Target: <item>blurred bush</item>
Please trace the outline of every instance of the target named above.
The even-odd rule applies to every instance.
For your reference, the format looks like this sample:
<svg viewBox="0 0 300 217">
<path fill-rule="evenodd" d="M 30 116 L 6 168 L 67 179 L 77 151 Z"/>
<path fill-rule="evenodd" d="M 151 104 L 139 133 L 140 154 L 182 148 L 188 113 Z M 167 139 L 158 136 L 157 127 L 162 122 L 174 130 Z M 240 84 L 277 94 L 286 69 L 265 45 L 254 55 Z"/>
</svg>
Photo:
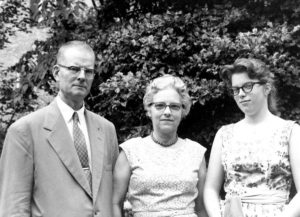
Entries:
<svg viewBox="0 0 300 217">
<path fill-rule="evenodd" d="M 281 117 L 300 121 L 299 83 L 300 45 L 300 2 L 291 0 L 282 2 L 278 0 L 218 1 L 141 1 L 122 1 L 114 0 L 107 3 L 100 1 L 91 8 L 75 1 L 55 1 L 45 0 L 36 9 L 35 17 L 39 24 L 51 27 L 53 36 L 45 42 L 35 42 L 35 49 L 24 55 L 18 64 L 4 72 L 11 77 L 17 76 L 19 87 L 13 86 L 14 80 L 8 85 L 1 85 L 0 94 L 3 111 L 18 111 L 21 115 L 34 110 L 49 102 L 56 93 L 54 81 L 51 71 L 55 61 L 55 54 L 60 44 L 69 40 L 86 40 L 94 49 L 97 55 L 96 74 L 91 92 L 86 101 L 87 107 L 109 119 L 115 124 L 120 142 L 137 135 L 147 135 L 151 130 L 151 125 L 144 112 L 142 103 L 145 87 L 150 80 L 160 75 L 168 73 L 181 77 L 188 85 L 193 101 L 193 105 L 190 115 L 182 122 L 178 135 L 196 140 L 208 148 L 207 157 L 216 131 L 221 125 L 236 121 L 242 116 L 219 77 L 219 72 L 224 65 L 233 63 L 237 57 L 254 57 L 265 61 L 274 73 L 278 90 L 278 107 Z M 0 130 L 3 139 L 7 128 L 18 116 L 13 116 Z M 1 83 L 7 83 L 10 78 L 1 76 Z"/>
</svg>

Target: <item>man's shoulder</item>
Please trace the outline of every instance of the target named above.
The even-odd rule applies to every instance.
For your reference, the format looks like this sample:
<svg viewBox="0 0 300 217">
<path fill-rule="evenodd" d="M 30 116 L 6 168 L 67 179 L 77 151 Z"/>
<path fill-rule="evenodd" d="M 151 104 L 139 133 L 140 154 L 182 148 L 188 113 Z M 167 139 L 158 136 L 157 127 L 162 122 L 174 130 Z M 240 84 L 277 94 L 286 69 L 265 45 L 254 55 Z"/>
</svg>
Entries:
<svg viewBox="0 0 300 217">
<path fill-rule="evenodd" d="M 110 121 L 102 116 L 96 113 L 89 110 L 85 110 L 87 111 L 87 115 L 89 115 L 93 120 L 102 125 L 113 125 L 111 126 L 115 125 Z"/>
<path fill-rule="evenodd" d="M 27 114 L 21 117 L 12 124 L 11 127 L 21 126 L 31 124 L 36 124 L 44 120 L 46 116 L 45 115 L 50 108 L 50 105 L 49 105 L 47 106 L 46 106 L 37 110 Z"/>
</svg>

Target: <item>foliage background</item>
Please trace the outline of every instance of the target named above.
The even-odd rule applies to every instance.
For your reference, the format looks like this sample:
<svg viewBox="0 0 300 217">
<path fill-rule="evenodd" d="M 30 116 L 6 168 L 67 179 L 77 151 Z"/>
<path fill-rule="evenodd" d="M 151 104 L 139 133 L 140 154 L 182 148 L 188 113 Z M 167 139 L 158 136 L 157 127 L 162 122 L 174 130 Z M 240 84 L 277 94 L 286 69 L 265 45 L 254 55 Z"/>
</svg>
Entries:
<svg viewBox="0 0 300 217">
<path fill-rule="evenodd" d="M 300 59 L 300 3 L 296 0 L 249 0 L 245 1 L 237 0 L 131 0 L 92 0 L 89 7 L 83 2 L 72 0 L 32 0 L 30 9 L 22 7 L 17 0 L 7 0 L 7 4 L 2 4 L 0 13 L 1 25 L 0 49 L 4 47 L 9 36 L 16 28 L 20 31 L 27 31 L 27 25 L 51 28 L 51 36 L 46 42 L 36 41 L 34 50 L 25 54 L 15 66 L 1 71 L 0 86 L 0 110 L 1 114 L 0 137 L 0 149 L 8 126 L 18 118 L 49 103 L 56 94 L 55 84 L 51 71 L 55 61 L 55 54 L 60 44 L 69 40 L 86 40 L 94 49 L 97 55 L 97 72 L 91 92 L 86 101 L 88 108 L 112 121 L 116 126 L 119 142 L 138 135 L 147 135 L 151 130 L 151 125 L 144 112 L 142 102 L 145 87 L 150 80 L 160 75 L 167 73 L 179 76 L 188 84 L 193 101 L 193 106 L 190 114 L 182 123 L 179 129 L 179 136 L 188 137 L 199 142 L 208 148 L 207 157 L 208 159 L 212 141 L 217 129 L 222 125 L 237 121 L 242 116 L 219 77 L 219 72 L 224 65 L 231 64 L 237 57 L 254 57 L 265 61 L 274 73 L 278 90 L 278 112 L 284 118 L 300 121 L 300 85 L 299 81 Z"/>
<path fill-rule="evenodd" d="M 9 36 L 18 31 L 28 31 L 28 26 L 49 27 L 52 37 L 45 41 L 36 41 L 34 49 L 23 55 L 18 64 L 0 71 L 0 154 L 7 129 L 17 118 L 48 104 L 57 92 L 51 71 L 55 61 L 55 54 L 60 44 L 70 40 L 86 40 L 93 48 L 97 54 L 96 73 L 91 93 L 86 100 L 87 107 L 115 123 L 120 143 L 133 136 L 146 136 L 151 130 L 151 125 L 144 112 L 142 103 L 145 87 L 151 79 L 166 73 L 177 75 L 187 83 L 193 100 L 193 106 L 189 115 L 180 125 L 179 136 L 186 137 L 198 141 L 208 149 L 206 157 L 209 158 L 211 145 L 215 134 L 220 126 L 239 120 L 242 116 L 218 75 L 223 65 L 232 64 L 237 57 L 254 57 L 265 61 L 274 73 L 278 92 L 278 114 L 284 118 L 300 121 L 300 2 L 296 0 L 129 0 L 91 0 L 91 5 L 75 0 L 31 0 L 30 8 L 24 7 L 23 0 L 8 0 L 0 5 L 0 50 L 9 42 Z"/>
</svg>

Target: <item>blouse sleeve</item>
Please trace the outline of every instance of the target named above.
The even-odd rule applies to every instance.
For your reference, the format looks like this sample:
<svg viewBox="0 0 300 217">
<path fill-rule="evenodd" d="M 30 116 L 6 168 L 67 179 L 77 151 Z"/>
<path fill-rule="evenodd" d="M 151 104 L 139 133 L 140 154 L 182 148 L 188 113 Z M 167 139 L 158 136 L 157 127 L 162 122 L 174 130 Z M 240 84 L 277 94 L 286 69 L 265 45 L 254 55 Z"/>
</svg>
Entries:
<svg viewBox="0 0 300 217">
<path fill-rule="evenodd" d="M 126 156 L 130 166 L 132 168 L 135 163 L 137 155 L 138 155 L 137 152 L 139 142 L 141 139 L 141 137 L 136 137 L 138 138 L 133 138 L 128 140 L 121 144 L 120 143 L 120 147 L 124 152 Z"/>
<path fill-rule="evenodd" d="M 207 149 L 199 143 L 191 140 L 189 139 L 185 139 L 186 142 L 190 150 L 190 157 L 192 157 L 198 161 L 199 163 L 200 164 L 203 160 L 205 153 Z"/>
</svg>

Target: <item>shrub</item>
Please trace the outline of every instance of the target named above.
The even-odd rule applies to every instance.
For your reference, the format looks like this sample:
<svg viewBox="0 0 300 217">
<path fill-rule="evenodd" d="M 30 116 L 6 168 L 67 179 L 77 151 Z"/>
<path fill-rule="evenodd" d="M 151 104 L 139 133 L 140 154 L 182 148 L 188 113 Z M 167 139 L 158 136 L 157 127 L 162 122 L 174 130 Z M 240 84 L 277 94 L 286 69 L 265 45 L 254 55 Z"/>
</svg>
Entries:
<svg viewBox="0 0 300 217">
<path fill-rule="evenodd" d="M 260 5 L 262 1 L 249 1 L 243 5 L 237 1 L 225 1 L 229 4 L 196 7 L 192 10 L 167 10 L 159 14 L 149 13 L 140 13 L 135 16 L 117 19 L 112 23 L 108 23 L 100 28 L 95 17 L 89 17 L 79 22 L 73 21 L 72 28 L 64 29 L 64 21 L 69 18 L 59 18 L 53 28 L 54 36 L 45 42 L 36 42 L 36 49 L 26 54 L 12 70 L 21 73 L 20 81 L 22 85 L 18 96 L 21 102 L 20 111 L 24 112 L 36 109 L 34 105 L 40 97 L 38 93 L 42 90 L 50 95 L 56 94 L 51 69 L 55 61 L 55 55 L 59 44 L 71 39 L 87 40 L 94 49 L 97 55 L 97 70 L 90 96 L 86 100 L 88 108 L 110 119 L 116 125 L 120 143 L 132 136 L 148 134 L 151 129 L 151 125 L 143 110 L 142 99 L 146 85 L 152 79 L 160 75 L 167 73 L 179 76 L 188 84 L 193 101 L 193 106 L 190 114 L 182 123 L 179 130 L 179 136 L 188 137 L 197 141 L 209 148 L 216 131 L 221 125 L 238 120 L 242 116 L 220 78 L 218 73 L 224 65 L 233 63 L 237 57 L 251 57 L 260 58 L 268 64 L 275 75 L 278 88 L 279 104 L 279 110 L 284 118 L 300 120 L 299 101 L 299 26 L 294 26 L 294 19 L 297 15 L 295 9 L 299 7 L 299 3 L 285 10 L 294 16 L 285 16 L 284 8 L 291 0 L 278 5 L 272 3 L 278 1 L 272 0 L 267 4 Z M 276 20 L 270 8 L 275 7 L 283 13 Z M 258 15 L 253 4 L 259 9 L 267 10 L 264 16 Z"/>
</svg>

